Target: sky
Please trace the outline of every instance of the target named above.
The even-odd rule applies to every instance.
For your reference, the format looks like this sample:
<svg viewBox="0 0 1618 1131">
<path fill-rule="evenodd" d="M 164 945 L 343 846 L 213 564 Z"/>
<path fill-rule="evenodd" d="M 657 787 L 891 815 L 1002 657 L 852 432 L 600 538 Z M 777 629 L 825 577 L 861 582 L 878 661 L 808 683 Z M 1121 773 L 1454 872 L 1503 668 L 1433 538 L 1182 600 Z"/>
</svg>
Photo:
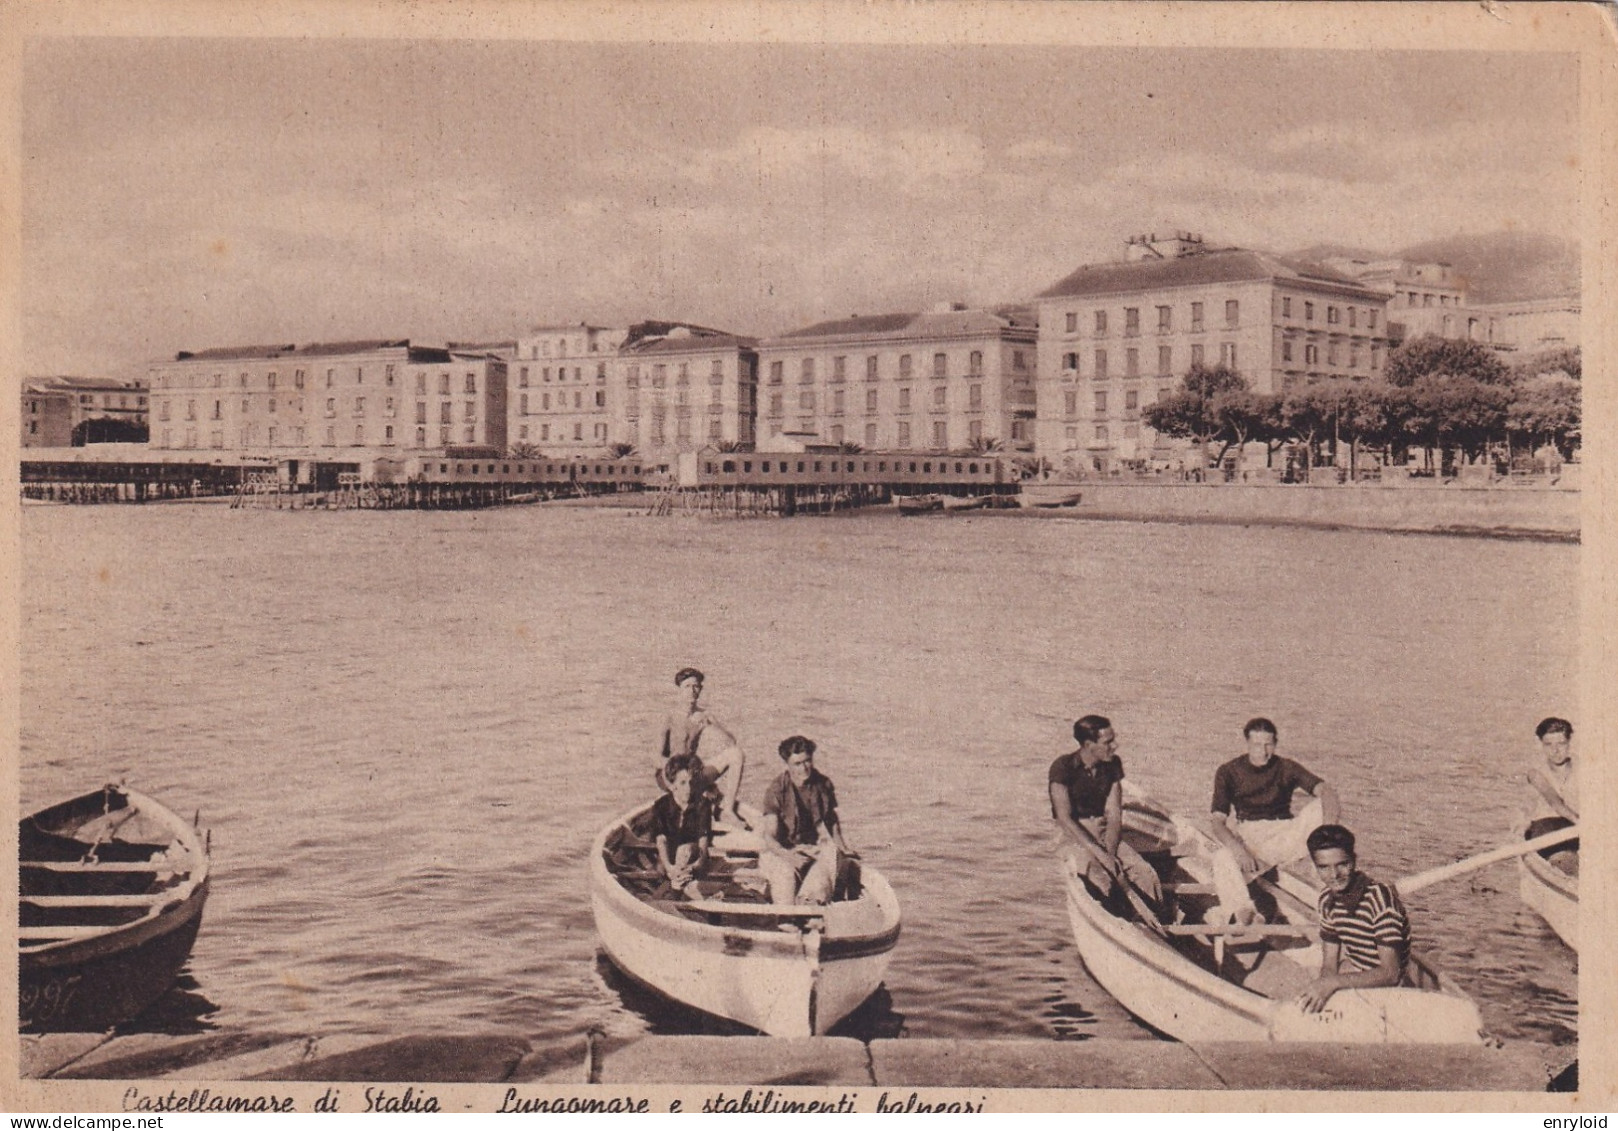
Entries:
<svg viewBox="0 0 1618 1131">
<path fill-rule="evenodd" d="M 1577 65 L 1574 57 L 1542 54 L 946 46 L 57 38 L 30 41 L 23 68 L 23 359 L 28 372 L 133 375 L 182 348 L 403 337 L 424 343 L 509 338 L 536 324 L 682 319 L 746 334 L 772 335 L 828 317 L 912 310 L 945 300 L 990 304 L 1026 300 L 1082 263 L 1118 258 L 1128 235 L 1187 228 L 1214 242 L 1283 252 L 1329 241 L 1386 253 L 1431 239 L 1512 229 L 1572 237 L 1577 226 Z"/>
</svg>

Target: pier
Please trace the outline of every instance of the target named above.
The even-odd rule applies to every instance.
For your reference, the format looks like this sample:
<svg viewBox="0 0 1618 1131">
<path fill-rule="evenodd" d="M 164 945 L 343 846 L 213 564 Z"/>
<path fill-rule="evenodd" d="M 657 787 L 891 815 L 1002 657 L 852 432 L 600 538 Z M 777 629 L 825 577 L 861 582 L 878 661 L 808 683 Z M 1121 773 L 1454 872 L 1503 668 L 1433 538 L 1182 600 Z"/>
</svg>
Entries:
<svg viewBox="0 0 1618 1131">
<path fill-rule="evenodd" d="M 20 1074 L 31 1079 L 206 1081 L 344 1081 L 567 1085 L 716 1085 L 768 1087 L 989 1089 L 994 1088 L 1244 1091 L 1259 1090 L 1455 1091 L 1530 1092 L 1560 1091 L 1576 1074 L 1575 1049 L 1519 1042 L 1499 1046 L 1228 1043 L 1183 1044 L 1171 1041 L 1102 1039 L 1060 1041 L 896 1038 L 892 1039 L 659 1036 L 619 1039 L 592 1032 L 567 1040 L 539 1042 L 508 1034 L 395 1037 L 216 1032 L 189 1036 L 85 1034 L 23 1035 Z"/>
</svg>

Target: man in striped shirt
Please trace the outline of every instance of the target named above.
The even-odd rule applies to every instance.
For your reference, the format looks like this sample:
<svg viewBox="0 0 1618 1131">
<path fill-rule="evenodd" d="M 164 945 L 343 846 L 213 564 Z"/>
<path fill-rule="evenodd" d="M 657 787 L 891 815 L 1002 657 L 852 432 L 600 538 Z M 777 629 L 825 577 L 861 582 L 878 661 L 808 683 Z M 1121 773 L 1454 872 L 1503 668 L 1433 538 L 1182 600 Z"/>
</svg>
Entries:
<svg viewBox="0 0 1618 1131">
<path fill-rule="evenodd" d="M 1327 824 L 1314 829 L 1307 838 L 1308 851 L 1323 885 L 1318 908 L 1323 960 L 1320 975 L 1297 999 L 1305 1012 L 1319 1012 L 1339 989 L 1396 986 L 1403 982 L 1410 944 L 1410 921 L 1395 888 L 1357 870 L 1354 833 L 1339 824 Z"/>
</svg>

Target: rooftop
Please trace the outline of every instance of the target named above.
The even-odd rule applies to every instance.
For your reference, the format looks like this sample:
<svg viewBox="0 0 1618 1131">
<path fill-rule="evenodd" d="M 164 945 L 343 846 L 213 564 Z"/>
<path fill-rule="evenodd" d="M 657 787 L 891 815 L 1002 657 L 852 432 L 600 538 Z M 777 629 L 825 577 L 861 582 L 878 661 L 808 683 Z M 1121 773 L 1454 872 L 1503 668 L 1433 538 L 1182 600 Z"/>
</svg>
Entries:
<svg viewBox="0 0 1618 1131">
<path fill-rule="evenodd" d="M 1043 299 L 1120 293 L 1207 284 L 1277 280 L 1324 285 L 1364 292 L 1369 297 L 1375 293 L 1351 276 L 1318 263 L 1279 256 L 1270 253 L 1233 247 L 1200 251 L 1178 257 L 1084 265 L 1035 297 Z"/>
<path fill-rule="evenodd" d="M 899 338 L 959 336 L 976 334 L 989 335 L 1015 329 L 1033 330 L 1038 325 L 1033 309 L 1027 306 L 1014 305 L 985 309 L 949 309 L 862 316 L 858 315 L 818 323 L 782 334 L 770 342 L 781 343 L 814 338 Z"/>
<path fill-rule="evenodd" d="M 25 379 L 25 388 L 40 391 L 104 391 L 126 392 L 146 389 L 144 383 L 139 381 L 104 377 L 52 376 Z"/>
</svg>

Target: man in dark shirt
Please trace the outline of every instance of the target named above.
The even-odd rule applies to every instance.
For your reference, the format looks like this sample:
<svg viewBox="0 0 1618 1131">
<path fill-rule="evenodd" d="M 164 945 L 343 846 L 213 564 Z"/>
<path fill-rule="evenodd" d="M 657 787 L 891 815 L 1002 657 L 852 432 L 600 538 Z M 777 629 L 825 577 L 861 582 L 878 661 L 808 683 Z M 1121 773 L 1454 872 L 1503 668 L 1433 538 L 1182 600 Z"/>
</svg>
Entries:
<svg viewBox="0 0 1618 1131">
<path fill-rule="evenodd" d="M 1277 729 L 1267 718 L 1253 718 L 1242 730 L 1248 746 L 1247 754 L 1219 766 L 1214 779 L 1211 830 L 1222 846 L 1212 859 L 1214 878 L 1219 897 L 1218 915 L 1249 923 L 1256 917 L 1247 884 L 1253 877 L 1272 867 L 1306 857 L 1306 837 L 1321 824 L 1335 824 L 1339 815 L 1338 801 L 1331 787 L 1300 764 L 1276 754 Z M 1293 795 L 1300 792 L 1312 798 L 1296 815 L 1292 813 Z"/>
<path fill-rule="evenodd" d="M 653 805 L 649 831 L 655 840 L 660 867 L 675 891 L 687 894 L 700 894 L 700 889 L 693 889 L 696 876 L 706 862 L 712 833 L 712 808 L 705 798 L 699 795 L 697 787 L 701 764 L 694 755 L 678 754 L 667 760 L 663 770 L 670 788 Z"/>
<path fill-rule="evenodd" d="M 1403 982 L 1410 948 L 1411 930 L 1409 919 L 1398 893 L 1392 886 L 1375 880 L 1357 869 L 1354 834 L 1339 824 L 1323 824 L 1310 833 L 1306 844 L 1323 886 L 1318 899 L 1322 964 L 1319 976 L 1297 999 L 1304 1012 L 1318 1012 L 1339 989 L 1396 986 Z"/>
<path fill-rule="evenodd" d="M 762 845 L 758 864 L 769 886 L 772 904 L 823 904 L 829 902 L 842 885 L 849 861 L 858 857 L 843 838 L 833 783 L 814 768 L 815 742 L 797 734 L 784 740 L 777 750 L 786 768 L 766 792 L 761 822 Z"/>
<path fill-rule="evenodd" d="M 1157 872 L 1133 848 L 1122 840 L 1122 790 L 1123 768 L 1116 754 L 1117 738 L 1108 718 L 1088 714 L 1074 723 L 1073 734 L 1079 748 L 1052 761 L 1048 776 L 1048 792 L 1052 813 L 1065 840 L 1077 847 L 1083 854 L 1086 879 L 1104 894 L 1111 893 L 1120 871 L 1126 882 L 1156 905 L 1162 900 Z"/>
</svg>

